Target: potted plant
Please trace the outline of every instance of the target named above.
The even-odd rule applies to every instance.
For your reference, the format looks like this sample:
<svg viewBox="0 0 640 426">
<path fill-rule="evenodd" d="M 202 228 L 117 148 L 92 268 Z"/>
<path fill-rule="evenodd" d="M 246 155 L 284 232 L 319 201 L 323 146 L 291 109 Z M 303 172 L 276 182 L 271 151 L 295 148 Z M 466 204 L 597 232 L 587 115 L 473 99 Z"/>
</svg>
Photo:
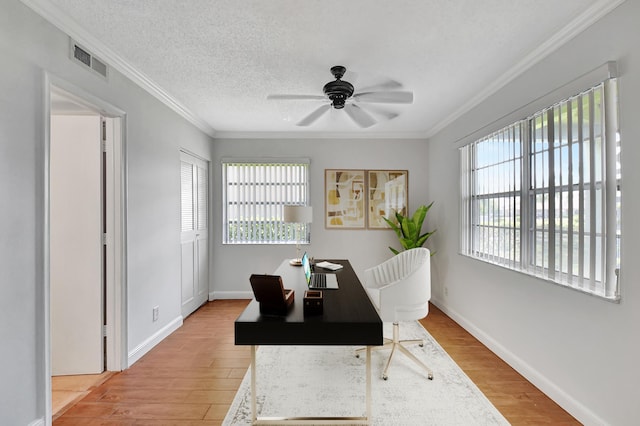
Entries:
<svg viewBox="0 0 640 426">
<path fill-rule="evenodd" d="M 432 207 L 433 202 L 428 205 L 422 205 L 418 207 L 412 216 L 403 216 L 400 212 L 395 212 L 396 223 L 386 217 L 382 217 L 385 221 L 395 232 L 404 250 L 413 248 L 422 247 L 427 240 L 435 231 L 435 230 L 421 234 L 421 229 L 428 210 Z M 389 248 L 394 254 L 398 254 L 400 251 L 390 247 Z"/>
</svg>

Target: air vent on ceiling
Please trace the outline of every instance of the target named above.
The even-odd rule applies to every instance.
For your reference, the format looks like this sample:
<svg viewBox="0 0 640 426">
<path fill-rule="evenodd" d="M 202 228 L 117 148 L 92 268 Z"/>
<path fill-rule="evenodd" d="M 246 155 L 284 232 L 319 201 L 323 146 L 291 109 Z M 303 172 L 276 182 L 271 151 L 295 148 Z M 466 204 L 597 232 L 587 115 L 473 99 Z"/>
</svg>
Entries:
<svg viewBox="0 0 640 426">
<path fill-rule="evenodd" d="M 88 67 L 95 72 L 105 78 L 107 78 L 108 71 L 108 67 L 106 63 L 97 58 L 85 48 L 81 46 L 72 39 L 70 44 L 71 48 L 71 57 L 78 62 L 87 67 Z"/>
</svg>

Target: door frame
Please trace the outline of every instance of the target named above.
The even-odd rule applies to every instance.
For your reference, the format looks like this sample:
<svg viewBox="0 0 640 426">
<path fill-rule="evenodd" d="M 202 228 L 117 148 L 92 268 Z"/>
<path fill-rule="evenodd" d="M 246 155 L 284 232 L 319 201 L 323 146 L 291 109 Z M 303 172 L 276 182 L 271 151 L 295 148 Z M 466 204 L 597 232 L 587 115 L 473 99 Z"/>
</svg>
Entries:
<svg viewBox="0 0 640 426">
<path fill-rule="evenodd" d="M 105 284 L 106 296 L 105 300 L 107 323 L 105 328 L 106 338 L 107 371 L 120 371 L 128 368 L 127 347 L 127 318 L 126 311 L 127 301 L 126 212 L 127 188 L 125 139 L 126 133 L 126 113 L 118 108 L 72 84 L 46 71 L 43 86 L 44 98 L 43 113 L 44 117 L 43 176 L 44 181 L 43 256 L 43 275 L 44 369 L 43 373 L 45 418 L 46 425 L 50 425 L 52 416 L 51 391 L 51 341 L 50 294 L 51 290 L 50 275 L 50 142 L 51 93 L 57 92 L 109 119 L 112 124 L 113 138 L 112 155 L 107 154 L 107 166 L 112 171 L 106 183 L 106 201 L 113 208 L 107 208 L 106 220 L 113 230 L 108 236 L 107 253 L 107 263 L 103 266 L 109 270 Z"/>
</svg>

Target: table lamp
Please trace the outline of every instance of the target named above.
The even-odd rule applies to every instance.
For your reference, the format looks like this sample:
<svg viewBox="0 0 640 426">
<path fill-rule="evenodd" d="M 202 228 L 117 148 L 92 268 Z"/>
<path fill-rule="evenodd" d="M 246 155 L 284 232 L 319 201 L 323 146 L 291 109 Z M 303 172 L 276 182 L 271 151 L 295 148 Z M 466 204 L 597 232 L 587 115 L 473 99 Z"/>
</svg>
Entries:
<svg viewBox="0 0 640 426">
<path fill-rule="evenodd" d="M 283 208 L 283 221 L 286 223 L 293 223 L 297 224 L 295 231 L 296 233 L 296 258 L 290 260 L 290 264 L 295 265 L 301 265 L 300 246 L 300 235 L 303 224 L 312 223 L 312 207 L 301 205 L 285 205 Z"/>
</svg>

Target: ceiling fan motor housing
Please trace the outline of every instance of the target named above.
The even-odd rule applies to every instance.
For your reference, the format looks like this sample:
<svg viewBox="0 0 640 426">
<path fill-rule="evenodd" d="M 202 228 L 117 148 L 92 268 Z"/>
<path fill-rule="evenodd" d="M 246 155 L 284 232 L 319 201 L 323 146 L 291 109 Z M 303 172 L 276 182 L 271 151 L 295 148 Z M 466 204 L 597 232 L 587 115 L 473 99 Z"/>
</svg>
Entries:
<svg viewBox="0 0 640 426">
<path fill-rule="evenodd" d="M 342 66 L 335 66 L 331 68 L 331 72 L 337 80 L 326 83 L 323 89 L 325 95 L 332 101 L 332 106 L 336 109 L 340 109 L 344 108 L 346 100 L 353 95 L 354 89 L 353 85 L 346 81 L 342 81 L 341 79 L 347 69 Z"/>
</svg>

